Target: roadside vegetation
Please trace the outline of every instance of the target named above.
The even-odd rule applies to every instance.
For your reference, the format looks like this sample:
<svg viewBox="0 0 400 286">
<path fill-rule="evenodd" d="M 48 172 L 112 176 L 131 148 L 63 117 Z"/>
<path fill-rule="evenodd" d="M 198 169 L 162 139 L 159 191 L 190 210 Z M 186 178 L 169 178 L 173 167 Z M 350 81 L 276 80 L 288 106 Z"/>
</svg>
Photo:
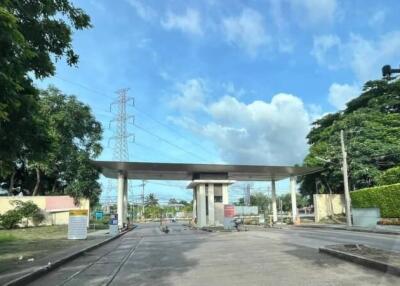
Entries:
<svg viewBox="0 0 400 286">
<path fill-rule="evenodd" d="M 35 260 L 46 256 L 54 252 L 75 244 L 78 242 L 67 239 L 67 226 L 41 226 L 39 227 L 33 227 L 8 230 L 0 230 L 0 273 L 13 269 L 23 263 L 29 262 L 28 259 Z"/>
<path fill-rule="evenodd" d="M 308 195 L 315 193 L 343 193 L 343 179 L 341 171 L 340 130 L 345 130 L 345 143 L 348 155 L 349 177 L 350 190 L 354 190 L 371 187 L 384 183 L 400 183 L 398 176 L 389 181 L 384 181 L 381 177 L 387 169 L 400 166 L 400 81 L 375 80 L 367 82 L 361 95 L 347 103 L 347 107 L 344 110 L 328 114 L 313 123 L 313 127 L 307 137 L 310 145 L 309 153 L 304 160 L 304 166 L 324 166 L 324 171 L 319 174 L 310 175 L 301 179 L 301 194 Z"/>
<path fill-rule="evenodd" d="M 102 150 L 100 143 L 103 129 L 92 113 L 90 107 L 77 100 L 75 96 L 66 95 L 54 86 L 42 91 L 35 85 L 34 80 L 40 80 L 55 75 L 55 62 L 63 58 L 71 66 L 77 66 L 79 58 L 72 46 L 72 36 L 74 31 L 91 28 L 90 18 L 83 10 L 74 6 L 70 1 L 64 0 L 52 1 L 3 1 L 0 7 L 0 28 L 2 36 L 0 40 L 1 51 L 0 58 L 0 182 L 6 183 L 9 193 L 14 195 L 21 192 L 25 195 L 50 195 L 67 194 L 77 199 L 81 197 L 89 198 L 92 204 L 97 201 L 100 193 L 100 187 L 97 181 L 100 173 L 90 165 L 90 160 L 96 158 Z"/>
</svg>

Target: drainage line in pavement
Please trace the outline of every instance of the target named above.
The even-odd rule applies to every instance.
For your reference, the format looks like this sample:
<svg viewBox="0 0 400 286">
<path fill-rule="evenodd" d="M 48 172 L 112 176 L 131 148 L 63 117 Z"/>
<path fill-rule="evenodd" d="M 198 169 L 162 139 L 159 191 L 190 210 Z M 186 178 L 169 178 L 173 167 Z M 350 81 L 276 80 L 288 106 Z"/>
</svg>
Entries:
<svg viewBox="0 0 400 286">
<path fill-rule="evenodd" d="M 120 264 L 118 266 L 116 270 L 112 275 L 110 280 L 105 284 L 105 286 L 109 286 L 115 278 L 121 269 L 122 267 L 131 256 L 133 256 L 134 253 L 137 248 L 143 239 L 143 236 L 142 236 L 139 241 L 129 252 L 124 258 Z"/>
<path fill-rule="evenodd" d="M 113 251 L 114 251 L 114 248 L 111 249 L 111 250 L 102 255 L 94 261 L 90 263 L 85 267 L 78 271 L 73 274 L 65 280 L 63 281 L 59 284 L 56 285 L 58 286 L 62 286 L 66 284 L 66 283 L 70 281 L 75 277 L 85 271 L 96 263 L 104 257 Z M 117 245 L 119 246 L 123 243 L 121 242 Z"/>
</svg>

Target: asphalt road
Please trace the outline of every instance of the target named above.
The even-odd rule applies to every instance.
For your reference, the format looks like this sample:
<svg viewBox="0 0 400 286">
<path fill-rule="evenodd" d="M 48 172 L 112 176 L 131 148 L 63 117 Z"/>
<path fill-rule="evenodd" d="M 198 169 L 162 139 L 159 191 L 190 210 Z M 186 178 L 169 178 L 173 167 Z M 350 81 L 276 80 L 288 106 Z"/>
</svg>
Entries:
<svg viewBox="0 0 400 286">
<path fill-rule="evenodd" d="M 400 251 L 400 236 L 351 232 L 336 230 L 298 229 L 269 229 L 261 231 L 208 233 L 209 232 L 191 230 L 179 224 L 169 224 L 171 231 L 168 235 L 160 231 L 158 224 L 142 224 L 130 233 L 71 262 L 35 281 L 29 285 L 182 285 L 286 285 L 400 285 L 400 278 L 384 273 L 359 266 L 318 252 L 318 247 L 338 243 L 362 243 L 372 246 Z"/>
</svg>

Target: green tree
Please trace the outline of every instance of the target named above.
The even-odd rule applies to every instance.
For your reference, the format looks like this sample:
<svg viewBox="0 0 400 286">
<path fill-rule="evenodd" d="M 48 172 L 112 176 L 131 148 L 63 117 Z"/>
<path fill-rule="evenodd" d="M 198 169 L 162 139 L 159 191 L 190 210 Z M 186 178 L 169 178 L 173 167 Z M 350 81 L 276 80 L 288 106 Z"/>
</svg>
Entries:
<svg viewBox="0 0 400 286">
<path fill-rule="evenodd" d="M 170 198 L 168 202 L 168 204 L 178 204 L 178 201 L 174 198 Z"/>
<path fill-rule="evenodd" d="M 385 171 L 379 176 L 378 180 L 378 184 L 381 185 L 388 185 L 400 183 L 400 166 L 398 166 L 389 169 Z"/>
<path fill-rule="evenodd" d="M 158 200 L 155 195 L 154 193 L 151 193 L 145 197 L 145 205 L 146 207 L 153 206 L 157 206 L 158 204 Z"/>
<path fill-rule="evenodd" d="M 75 65 L 78 61 L 78 57 L 72 49 L 72 33 L 74 29 L 79 30 L 90 27 L 90 18 L 81 9 L 77 8 L 68 0 L 29 1 L 15 0 L 2 0 L 0 4 L 0 159 L 0 175 L 13 177 L 15 170 L 15 162 L 21 157 L 27 157 L 24 153 L 27 148 L 37 158 L 43 155 L 46 144 L 46 133 L 43 129 L 43 123 L 38 115 L 39 103 L 39 93 L 33 84 L 32 77 L 39 78 L 44 78 L 54 74 L 55 68 L 54 61 L 64 57 L 69 65 Z"/>
<path fill-rule="evenodd" d="M 389 82 L 380 80 L 367 82 L 364 87 L 362 94 L 348 103 L 346 110 L 327 115 L 313 123 L 313 127 L 307 137 L 310 145 L 309 153 L 304 160 L 304 166 L 324 166 L 324 171 L 319 174 L 309 175 L 300 179 L 301 186 L 300 190 L 303 195 L 310 195 L 317 192 L 322 193 L 332 192 L 337 193 L 343 193 L 343 180 L 341 169 L 340 129 L 344 130 L 346 135 L 345 142 L 348 154 L 349 176 L 349 184 L 352 190 L 376 185 L 379 177 L 384 170 L 400 164 L 400 118 L 400 81 Z"/>
</svg>

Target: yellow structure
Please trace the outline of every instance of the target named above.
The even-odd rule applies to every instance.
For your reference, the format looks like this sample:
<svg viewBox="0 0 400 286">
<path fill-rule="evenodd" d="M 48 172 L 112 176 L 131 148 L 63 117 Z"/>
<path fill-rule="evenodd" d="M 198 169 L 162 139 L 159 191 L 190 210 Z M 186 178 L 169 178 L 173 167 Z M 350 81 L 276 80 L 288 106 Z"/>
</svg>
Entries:
<svg viewBox="0 0 400 286">
<path fill-rule="evenodd" d="M 27 201 L 31 201 L 37 205 L 41 209 L 45 215 L 45 220 L 41 225 L 64 225 L 68 224 L 69 220 L 69 210 L 79 210 L 83 209 L 88 210 L 90 209 L 90 204 L 88 199 L 80 199 L 78 205 L 75 205 L 73 198 L 68 196 L 21 196 L 23 197 L 15 196 L 8 196 L 6 197 L 0 197 L 0 214 L 3 214 L 8 211 L 16 207 L 12 205 L 12 201 L 18 200 L 26 202 Z M 32 222 L 29 222 L 29 225 L 32 225 Z M 89 212 L 88 213 L 88 222 L 89 220 Z"/>
<path fill-rule="evenodd" d="M 322 219 L 334 215 L 341 214 L 345 213 L 345 199 L 343 194 L 314 194 L 313 198 L 314 206 L 315 222 L 319 222 Z"/>
</svg>

